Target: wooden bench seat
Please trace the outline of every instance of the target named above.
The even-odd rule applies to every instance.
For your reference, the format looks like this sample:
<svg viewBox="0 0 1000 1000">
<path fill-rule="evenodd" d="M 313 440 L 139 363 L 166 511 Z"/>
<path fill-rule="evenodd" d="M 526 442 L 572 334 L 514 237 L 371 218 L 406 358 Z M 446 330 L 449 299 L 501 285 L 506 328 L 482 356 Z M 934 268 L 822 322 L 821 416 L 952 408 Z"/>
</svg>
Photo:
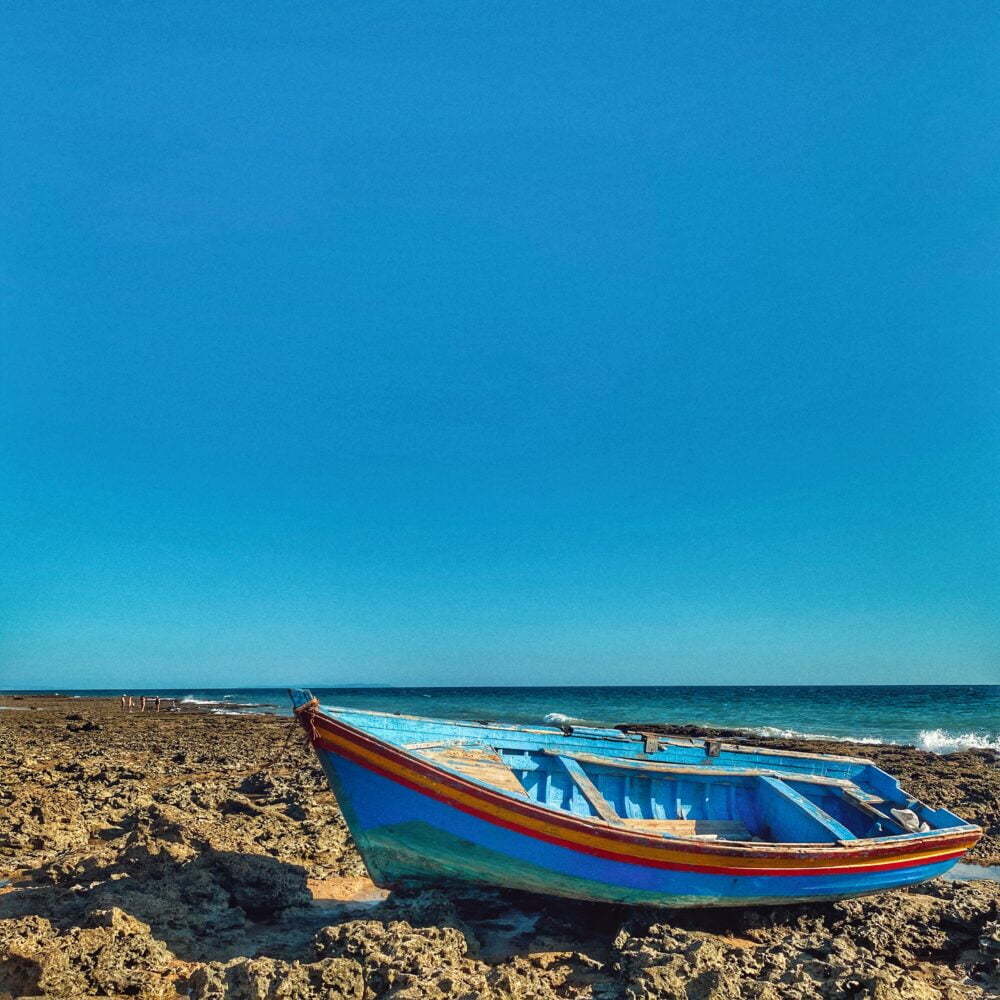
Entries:
<svg viewBox="0 0 1000 1000">
<path fill-rule="evenodd" d="M 528 797 L 524 788 L 511 769 L 493 748 L 485 744 L 464 743 L 460 744 L 435 744 L 406 747 L 421 757 L 452 769 L 472 778 L 489 784 L 524 800 Z"/>
<path fill-rule="evenodd" d="M 621 823 L 625 828 L 643 832 L 665 834 L 680 837 L 709 840 L 749 841 L 754 839 L 750 831 L 739 821 L 700 819 L 622 819 Z"/>
</svg>

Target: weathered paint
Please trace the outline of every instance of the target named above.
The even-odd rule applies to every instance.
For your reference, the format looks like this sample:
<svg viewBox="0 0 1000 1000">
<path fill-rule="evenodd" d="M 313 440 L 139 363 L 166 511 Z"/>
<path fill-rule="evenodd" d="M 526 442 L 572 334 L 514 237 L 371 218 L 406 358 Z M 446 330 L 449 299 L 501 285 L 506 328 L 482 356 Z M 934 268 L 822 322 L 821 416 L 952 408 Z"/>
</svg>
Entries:
<svg viewBox="0 0 1000 1000">
<path fill-rule="evenodd" d="M 428 760 L 330 714 L 310 709 L 300 715 L 345 813 L 345 817 L 374 880 L 381 885 L 452 878 L 596 900 L 675 906 L 698 906 L 836 898 L 919 882 L 947 870 L 980 836 L 978 828 L 962 823 L 930 833 L 795 845 L 697 841 L 645 832 L 549 805 L 546 801 L 526 801 Z M 822 810 L 791 789 L 778 788 L 778 798 L 813 823 Z M 563 800 L 569 805 L 590 810 L 583 795 Z M 825 816 L 826 834 L 842 833 L 836 821 Z M 763 779 L 731 774 L 729 783 Z M 411 742 L 420 725 L 408 719 Z M 510 728 L 503 729 L 505 744 L 511 744 Z M 535 750 L 542 743 L 533 732 Z"/>
<path fill-rule="evenodd" d="M 576 786 L 587 800 L 598 816 L 613 825 L 621 825 L 622 821 L 576 760 L 565 756 L 558 756 L 557 759 L 565 768 Z"/>
</svg>

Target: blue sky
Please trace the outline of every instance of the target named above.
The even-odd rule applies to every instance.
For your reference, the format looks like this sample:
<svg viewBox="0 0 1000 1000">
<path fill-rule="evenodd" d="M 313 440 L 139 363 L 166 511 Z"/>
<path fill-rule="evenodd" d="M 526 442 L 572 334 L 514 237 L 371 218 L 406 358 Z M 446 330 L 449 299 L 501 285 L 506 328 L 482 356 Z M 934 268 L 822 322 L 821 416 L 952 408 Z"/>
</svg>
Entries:
<svg viewBox="0 0 1000 1000">
<path fill-rule="evenodd" d="M 998 28 L 992 4 L 440 4 L 78 3 L 8 7 L 0 78 L 9 111 L 0 122 L 3 431 L 0 440 L 0 686 L 311 684 L 994 682 L 1000 681 L 998 467 Z"/>
</svg>

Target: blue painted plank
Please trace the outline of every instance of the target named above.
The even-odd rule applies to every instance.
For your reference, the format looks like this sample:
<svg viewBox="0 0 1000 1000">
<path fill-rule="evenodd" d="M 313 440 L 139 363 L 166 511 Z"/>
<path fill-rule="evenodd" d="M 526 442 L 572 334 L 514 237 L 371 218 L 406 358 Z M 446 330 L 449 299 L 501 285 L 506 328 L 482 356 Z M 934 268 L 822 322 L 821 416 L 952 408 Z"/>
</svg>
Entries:
<svg viewBox="0 0 1000 1000">
<path fill-rule="evenodd" d="M 557 758 L 576 785 L 595 813 L 607 822 L 616 825 L 621 825 L 620 817 L 611 805 L 600 792 L 577 761 L 564 757 Z"/>
<path fill-rule="evenodd" d="M 851 840 L 857 839 L 854 833 L 781 780 L 766 776 L 758 778 L 762 809 L 775 839 L 787 842 L 795 842 L 796 838 L 800 838 L 799 842 Z"/>
</svg>

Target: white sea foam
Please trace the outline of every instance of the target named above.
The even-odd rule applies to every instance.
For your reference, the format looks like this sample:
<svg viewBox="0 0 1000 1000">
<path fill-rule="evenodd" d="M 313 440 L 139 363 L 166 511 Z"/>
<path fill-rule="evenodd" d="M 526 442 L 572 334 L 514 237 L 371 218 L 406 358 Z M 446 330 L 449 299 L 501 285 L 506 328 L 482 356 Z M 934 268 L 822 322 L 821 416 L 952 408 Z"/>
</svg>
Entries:
<svg viewBox="0 0 1000 1000">
<path fill-rule="evenodd" d="M 918 748 L 940 754 L 945 754 L 968 749 L 982 749 L 1000 752 L 1000 735 L 991 735 L 987 733 L 966 732 L 957 735 L 941 729 L 921 730 L 915 743 Z M 742 731 L 758 736 L 772 738 L 821 740 L 868 745 L 899 745 L 901 741 L 882 739 L 869 736 L 837 736 L 765 726 L 761 727 L 743 727 Z"/>
<path fill-rule="evenodd" d="M 190 695 L 189 695 L 180 700 L 182 704 L 211 705 L 218 705 L 225 704 L 225 701 L 215 700 L 209 700 L 197 699 Z"/>
<path fill-rule="evenodd" d="M 1000 735 L 984 733 L 968 732 L 956 735 L 941 729 L 921 730 L 918 739 L 918 747 L 938 753 L 949 753 L 962 750 L 973 749 L 982 749 L 1000 752 Z"/>
<path fill-rule="evenodd" d="M 867 736 L 837 736 L 805 732 L 768 726 L 760 727 L 743 727 L 743 731 L 762 737 L 773 738 L 823 740 L 839 742 L 874 745 L 894 742 Z"/>
</svg>

